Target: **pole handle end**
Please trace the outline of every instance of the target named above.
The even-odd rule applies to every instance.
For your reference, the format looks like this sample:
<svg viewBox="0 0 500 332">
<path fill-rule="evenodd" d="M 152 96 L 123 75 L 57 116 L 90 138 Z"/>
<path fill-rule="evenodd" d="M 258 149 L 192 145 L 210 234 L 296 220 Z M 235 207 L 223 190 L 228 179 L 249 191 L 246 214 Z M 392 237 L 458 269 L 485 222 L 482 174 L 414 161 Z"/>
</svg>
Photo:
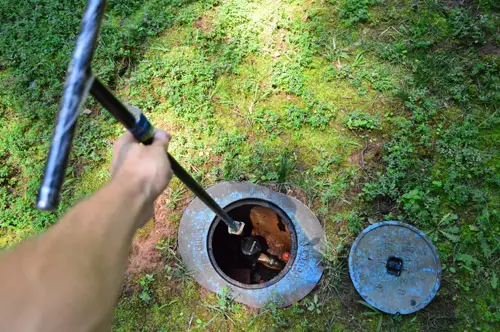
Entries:
<svg viewBox="0 0 500 332">
<path fill-rule="evenodd" d="M 59 191 L 49 187 L 43 186 L 42 186 L 40 190 L 39 197 L 38 197 L 36 205 L 37 209 L 44 211 L 55 211 L 57 208 L 59 200 Z"/>
</svg>

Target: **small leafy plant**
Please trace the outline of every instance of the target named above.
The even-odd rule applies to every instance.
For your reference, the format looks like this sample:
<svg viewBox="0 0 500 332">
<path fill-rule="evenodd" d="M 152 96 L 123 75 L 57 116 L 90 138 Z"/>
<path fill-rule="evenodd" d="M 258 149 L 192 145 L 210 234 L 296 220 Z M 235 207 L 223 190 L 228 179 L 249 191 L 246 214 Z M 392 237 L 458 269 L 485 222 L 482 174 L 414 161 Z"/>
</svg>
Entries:
<svg viewBox="0 0 500 332">
<path fill-rule="evenodd" d="M 235 326 L 235 321 L 231 318 L 231 314 L 235 313 L 241 309 L 241 305 L 234 302 L 234 297 L 233 297 L 229 288 L 223 288 L 221 292 L 218 296 L 217 303 L 214 305 L 206 303 L 205 304 L 206 307 L 211 310 L 215 313 L 213 317 L 203 326 L 207 327 L 215 320 L 219 317 L 225 320 L 230 322 Z"/>
<path fill-rule="evenodd" d="M 340 17 L 347 26 L 353 25 L 359 22 L 364 22 L 370 19 L 371 15 L 369 7 L 379 3 L 383 3 L 383 0 L 344 0 L 341 4 L 339 12 Z"/>
<path fill-rule="evenodd" d="M 367 113 L 357 109 L 351 113 L 347 116 L 343 123 L 348 128 L 352 130 L 372 130 L 381 128 L 381 120 L 379 115 L 372 116 Z"/>
<path fill-rule="evenodd" d="M 139 281 L 140 286 L 141 285 L 142 289 L 140 295 L 139 293 L 139 298 L 144 302 L 149 303 L 153 300 L 152 291 L 150 287 L 153 282 L 154 282 L 155 278 L 153 274 L 145 274 Z"/>
<path fill-rule="evenodd" d="M 304 305 L 309 312 L 314 312 L 318 314 L 322 314 L 320 313 L 322 312 L 320 308 L 322 305 L 320 302 L 317 294 L 316 293 L 311 301 L 308 297 L 304 301 Z"/>
</svg>

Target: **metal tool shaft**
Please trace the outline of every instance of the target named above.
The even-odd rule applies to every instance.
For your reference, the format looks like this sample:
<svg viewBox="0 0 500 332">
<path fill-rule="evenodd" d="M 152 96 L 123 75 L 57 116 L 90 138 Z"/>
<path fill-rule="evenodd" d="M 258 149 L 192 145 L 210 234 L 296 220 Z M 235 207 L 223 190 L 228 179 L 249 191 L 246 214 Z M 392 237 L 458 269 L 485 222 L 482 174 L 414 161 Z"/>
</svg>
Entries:
<svg viewBox="0 0 500 332">
<path fill-rule="evenodd" d="M 133 134 L 138 131 L 142 132 L 147 130 L 138 130 L 137 126 L 142 124 L 140 124 L 133 113 L 122 103 L 95 77 L 90 92 L 102 106 L 106 109 Z M 241 226 L 232 219 L 215 201 L 169 153 L 167 153 L 173 172 L 192 192 L 212 210 L 215 214 L 221 218 L 234 233 L 237 233 Z M 146 138 L 135 137 L 144 144 L 152 144 L 151 136 L 147 135 Z"/>
</svg>

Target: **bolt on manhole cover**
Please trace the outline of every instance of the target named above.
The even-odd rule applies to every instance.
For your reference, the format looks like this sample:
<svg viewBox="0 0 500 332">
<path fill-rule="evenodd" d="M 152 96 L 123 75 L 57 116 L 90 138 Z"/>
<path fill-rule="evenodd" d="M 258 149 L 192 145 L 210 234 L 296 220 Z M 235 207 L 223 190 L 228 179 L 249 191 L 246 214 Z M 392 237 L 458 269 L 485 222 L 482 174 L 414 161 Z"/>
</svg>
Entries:
<svg viewBox="0 0 500 332">
<path fill-rule="evenodd" d="M 352 281 L 356 289 L 365 301 L 377 309 L 390 314 L 409 314 L 424 308 L 435 296 L 440 286 L 441 266 L 438 254 L 435 248 L 422 232 L 410 225 L 395 221 L 384 221 L 370 226 L 361 232 L 352 245 L 349 258 L 349 270 Z"/>
<path fill-rule="evenodd" d="M 318 220 L 310 210 L 298 200 L 288 196 L 251 183 L 230 183 L 225 182 L 212 186 L 206 190 L 228 213 L 232 218 L 245 223 L 244 233 L 240 236 L 229 234 L 227 228 L 211 210 L 196 197 L 185 211 L 180 223 L 178 240 L 180 256 L 198 283 L 213 292 L 221 293 L 224 288 L 229 288 L 235 300 L 250 306 L 262 308 L 271 302 L 282 308 L 304 298 L 319 283 L 323 270 L 321 263 L 321 249 L 323 238 L 323 230 Z"/>
</svg>

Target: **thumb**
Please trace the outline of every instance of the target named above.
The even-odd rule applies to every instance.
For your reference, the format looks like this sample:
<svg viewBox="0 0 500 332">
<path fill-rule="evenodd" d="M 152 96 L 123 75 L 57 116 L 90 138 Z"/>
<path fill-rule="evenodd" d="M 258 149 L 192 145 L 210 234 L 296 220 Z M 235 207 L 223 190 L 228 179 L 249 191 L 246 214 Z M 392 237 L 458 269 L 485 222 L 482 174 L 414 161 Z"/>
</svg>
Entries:
<svg viewBox="0 0 500 332">
<path fill-rule="evenodd" d="M 153 141 L 152 146 L 156 146 L 167 147 L 170 141 L 171 135 L 166 132 L 162 130 L 158 129 L 155 129 L 153 136 Z"/>
</svg>

